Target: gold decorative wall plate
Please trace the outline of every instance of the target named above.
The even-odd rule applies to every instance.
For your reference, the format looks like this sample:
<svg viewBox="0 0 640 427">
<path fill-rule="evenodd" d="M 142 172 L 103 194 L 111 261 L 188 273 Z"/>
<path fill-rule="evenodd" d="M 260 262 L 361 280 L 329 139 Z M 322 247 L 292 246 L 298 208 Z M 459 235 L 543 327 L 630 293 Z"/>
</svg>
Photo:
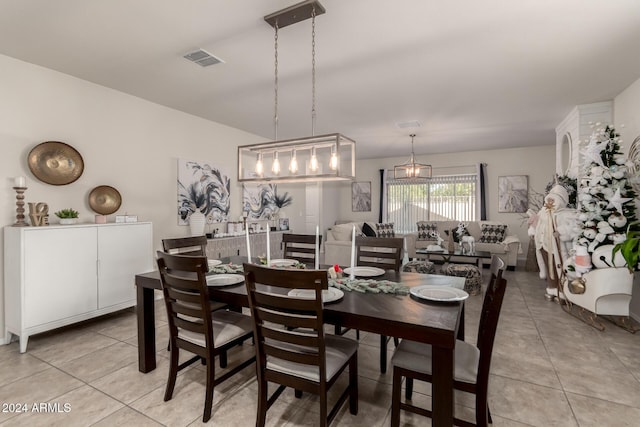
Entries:
<svg viewBox="0 0 640 427">
<path fill-rule="evenodd" d="M 56 141 L 47 141 L 38 145 L 31 150 L 28 156 L 28 164 L 30 169 L 34 176 L 43 182 L 53 185 L 64 185 L 69 184 L 75 181 L 82 175 L 84 168 L 84 163 L 82 157 L 79 152 L 69 145 L 65 143 Z"/>
<path fill-rule="evenodd" d="M 89 204 L 92 210 L 101 215 L 108 215 L 114 213 L 120 208 L 122 200 L 120 193 L 113 187 L 105 185 L 97 186 L 89 193 Z"/>
</svg>

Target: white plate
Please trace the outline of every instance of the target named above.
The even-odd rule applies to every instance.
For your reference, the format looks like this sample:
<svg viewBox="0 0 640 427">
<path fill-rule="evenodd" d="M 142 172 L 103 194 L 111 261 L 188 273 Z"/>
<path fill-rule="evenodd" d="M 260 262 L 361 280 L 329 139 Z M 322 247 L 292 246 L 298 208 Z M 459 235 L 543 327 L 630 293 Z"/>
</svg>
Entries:
<svg viewBox="0 0 640 427">
<path fill-rule="evenodd" d="M 353 269 L 350 267 L 344 269 L 344 273 L 349 276 L 353 272 L 354 276 L 365 277 L 374 277 L 379 276 L 385 274 L 385 270 L 375 267 L 368 267 L 361 266 L 357 267 L 353 267 Z"/>
<path fill-rule="evenodd" d="M 209 268 L 212 268 L 217 266 L 223 263 L 222 262 L 221 260 L 214 259 L 210 259 L 209 258 L 208 263 Z"/>
<path fill-rule="evenodd" d="M 420 285 L 422 286 L 417 286 L 410 289 L 411 294 L 419 298 L 432 301 L 449 302 L 462 301 L 468 298 L 469 294 L 463 290 L 447 286 Z"/>
<path fill-rule="evenodd" d="M 244 281 L 244 276 L 237 274 L 215 274 L 207 276 L 207 285 L 215 287 L 224 286 L 240 283 Z"/>
<path fill-rule="evenodd" d="M 337 301 L 343 298 L 344 294 L 342 290 L 335 288 L 331 287 L 328 289 L 322 291 L 322 298 L 324 303 L 328 303 Z M 315 290 L 311 289 L 294 289 L 288 292 L 288 296 L 297 298 L 306 299 L 311 299 L 315 298 Z"/>
<path fill-rule="evenodd" d="M 290 267 L 296 265 L 297 261 L 296 260 L 288 259 L 272 259 L 271 262 L 271 266 L 278 267 Z"/>
</svg>

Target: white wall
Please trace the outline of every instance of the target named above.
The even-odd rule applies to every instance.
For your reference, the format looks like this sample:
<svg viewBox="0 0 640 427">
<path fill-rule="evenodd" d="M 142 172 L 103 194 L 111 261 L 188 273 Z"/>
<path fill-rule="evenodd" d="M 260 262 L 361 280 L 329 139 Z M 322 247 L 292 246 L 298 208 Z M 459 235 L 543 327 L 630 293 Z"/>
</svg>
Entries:
<svg viewBox="0 0 640 427">
<path fill-rule="evenodd" d="M 0 226 L 15 223 L 15 193 L 12 188 L 14 176 L 26 176 L 28 189 L 25 194 L 25 202 L 48 202 L 52 223 L 56 220 L 52 213 L 65 207 L 79 210 L 81 222 L 92 222 L 94 213 L 89 208 L 87 198 L 91 189 L 101 184 L 111 185 L 121 192 L 123 202 L 118 214 L 137 214 L 140 221 L 153 221 L 154 247 L 159 250 L 161 238 L 188 235 L 188 226 L 177 226 L 177 158 L 183 158 L 207 162 L 225 171 L 231 179 L 231 219 L 236 220 L 241 214 L 242 187 L 236 180 L 236 145 L 260 142 L 260 137 L 184 113 L 54 71 L 0 55 L 0 171 Z M 47 185 L 37 180 L 30 172 L 27 163 L 27 155 L 35 145 L 50 140 L 66 142 L 79 151 L 84 158 L 85 170 L 77 182 L 63 186 Z M 301 227 L 299 219 L 304 211 L 304 191 L 294 185 L 278 187 L 279 193 L 290 191 L 294 204 L 284 209 L 292 214 L 292 228 Z M 3 291 L 4 287 L 4 232 L 0 233 L 0 331 L 4 331 Z"/>
<path fill-rule="evenodd" d="M 476 173 L 475 165 L 481 162 L 487 164 L 486 186 L 488 199 L 487 208 L 487 220 L 499 221 L 508 225 L 509 234 L 518 234 L 523 247 L 522 259 L 526 256 L 529 239 L 527 235 L 527 226 L 520 214 L 498 212 L 498 177 L 509 175 L 529 175 L 529 188 L 542 193 L 547 183 L 553 179 L 555 171 L 555 145 L 540 145 L 542 146 L 519 148 L 416 156 L 418 162 L 434 165 L 433 175 L 448 175 L 458 173 Z M 351 212 L 351 185 L 345 185 L 341 187 L 339 203 L 339 218 L 344 220 L 351 219 L 362 221 L 369 220 L 378 222 L 380 194 L 380 177 L 379 170 L 384 168 L 391 169 L 396 165 L 406 162 L 406 157 L 375 159 L 358 161 L 356 173 L 358 181 L 372 181 L 372 212 Z"/>
<path fill-rule="evenodd" d="M 614 123 L 616 130 L 620 133 L 622 141 L 622 152 L 628 153 L 629 148 L 634 139 L 640 136 L 640 79 L 638 79 L 614 99 Z M 637 287 L 639 282 L 638 277 L 639 273 L 636 273 L 635 287 L 630 307 L 631 314 L 636 320 L 640 321 L 640 289 Z M 637 199 L 635 204 L 640 206 L 640 199 Z"/>
</svg>

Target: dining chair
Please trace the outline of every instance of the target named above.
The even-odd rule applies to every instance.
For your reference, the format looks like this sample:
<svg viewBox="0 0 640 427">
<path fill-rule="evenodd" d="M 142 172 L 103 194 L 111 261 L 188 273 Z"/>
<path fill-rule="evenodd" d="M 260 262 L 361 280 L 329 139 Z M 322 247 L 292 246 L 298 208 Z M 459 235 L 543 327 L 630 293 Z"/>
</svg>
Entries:
<svg viewBox="0 0 640 427">
<path fill-rule="evenodd" d="M 282 239 L 284 246 L 284 258 L 297 260 L 304 264 L 315 265 L 315 250 L 316 236 L 314 235 L 284 233 Z M 322 242 L 322 236 L 318 236 L 320 246 Z"/>
<path fill-rule="evenodd" d="M 207 422 L 211 417 L 214 387 L 226 380 L 254 362 L 255 354 L 245 360 L 216 379 L 214 358 L 224 352 L 250 338 L 252 334 L 252 322 L 250 317 L 233 311 L 221 310 L 211 312 L 208 288 L 205 275 L 208 270 L 207 258 L 203 256 L 195 256 L 173 255 L 158 251 L 157 260 L 165 303 L 170 336 L 170 366 L 164 401 L 169 401 L 172 397 L 178 372 L 198 360 L 203 359 L 206 364 L 206 389 L 203 422 Z M 179 365 L 179 354 L 180 348 L 197 355 Z"/>
<path fill-rule="evenodd" d="M 454 424 L 461 426 L 485 426 L 492 422 L 487 400 L 490 364 L 495 335 L 506 287 L 506 281 L 502 276 L 505 266 L 504 262 L 494 254 L 491 265 L 491 275 L 484 298 L 480 319 L 476 346 L 458 339 L 455 348 L 454 389 L 475 394 L 476 406 L 476 423 L 454 418 Z M 391 425 L 395 427 L 400 425 L 400 409 L 430 417 L 432 412 L 409 403 L 412 399 L 413 379 L 432 382 L 432 354 L 430 345 L 411 341 L 403 340 L 397 348 L 392 358 L 393 374 Z M 404 376 L 406 379 L 405 402 L 401 402 L 401 381 Z"/>
<path fill-rule="evenodd" d="M 207 238 L 204 236 L 194 236 L 178 238 L 172 238 L 162 239 L 163 249 L 165 253 L 195 256 L 207 256 L 206 250 L 207 244 Z M 241 312 L 241 309 L 237 307 L 231 307 L 226 304 L 212 301 L 210 304 L 211 311 L 226 309 L 230 308 L 235 311 Z M 227 365 L 227 361 L 226 352 L 219 356 L 219 363 L 221 368 L 225 368 Z M 168 352 L 170 349 L 170 342 L 167 348 Z"/>
<path fill-rule="evenodd" d="M 364 266 L 377 267 L 386 270 L 390 270 L 399 271 L 402 263 L 404 238 L 363 237 L 357 237 L 355 242 L 356 246 L 356 266 Z"/>
<path fill-rule="evenodd" d="M 361 237 L 357 237 L 355 242 L 356 246 L 356 266 L 367 266 L 380 268 L 384 270 L 393 270 L 399 273 L 401 266 L 403 252 L 404 238 Z M 387 367 L 387 345 L 390 338 L 386 336 L 380 335 L 380 370 L 382 374 L 386 373 Z M 343 329 L 337 324 L 335 328 L 335 333 L 339 335 L 343 335 L 350 329 Z M 394 338 L 394 343 L 397 348 L 399 342 L 398 338 Z M 356 331 L 358 339 L 360 331 Z"/>
<path fill-rule="evenodd" d="M 350 339 L 332 335 L 325 335 L 323 325 L 323 313 L 322 290 L 328 288 L 328 279 L 326 271 L 310 270 L 283 270 L 264 267 L 253 264 L 244 264 L 245 281 L 254 328 L 254 337 L 257 359 L 257 373 L 259 393 L 256 426 L 265 426 L 267 411 L 286 388 L 291 387 L 296 390 L 296 397 L 300 397 L 302 392 L 309 392 L 319 396 L 320 410 L 320 426 L 328 426 L 348 397 L 350 413 L 356 415 L 358 410 L 357 357 L 358 342 Z M 328 392 L 347 366 L 349 370 L 349 383 L 329 413 L 328 411 Z M 307 298 L 294 297 L 287 295 L 294 290 L 309 293 Z M 268 382 L 279 384 L 278 388 L 269 397 L 268 392 Z"/>
<path fill-rule="evenodd" d="M 190 255 L 199 256 L 207 256 L 206 250 L 207 244 L 207 238 L 204 236 L 197 236 L 177 238 L 171 238 L 163 239 L 162 242 L 164 252 L 172 254 Z"/>
</svg>

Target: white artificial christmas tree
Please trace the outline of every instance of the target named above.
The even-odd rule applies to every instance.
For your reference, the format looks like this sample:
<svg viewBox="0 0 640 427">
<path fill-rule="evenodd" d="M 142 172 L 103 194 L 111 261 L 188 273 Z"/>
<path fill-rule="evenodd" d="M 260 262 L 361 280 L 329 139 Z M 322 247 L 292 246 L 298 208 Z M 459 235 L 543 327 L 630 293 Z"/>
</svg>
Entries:
<svg viewBox="0 0 640 427">
<path fill-rule="evenodd" d="M 583 151 L 585 166 L 579 184 L 578 198 L 580 203 L 580 212 L 578 216 L 578 221 L 581 226 L 581 232 L 577 240 L 577 245 L 586 247 L 591 254 L 599 247 L 605 245 L 614 245 L 625 240 L 628 225 L 636 220 L 634 199 L 636 195 L 629 183 L 628 176 L 628 167 L 620 150 L 620 143 L 619 136 L 613 127 L 607 126 L 594 129 L 588 144 Z"/>
</svg>

